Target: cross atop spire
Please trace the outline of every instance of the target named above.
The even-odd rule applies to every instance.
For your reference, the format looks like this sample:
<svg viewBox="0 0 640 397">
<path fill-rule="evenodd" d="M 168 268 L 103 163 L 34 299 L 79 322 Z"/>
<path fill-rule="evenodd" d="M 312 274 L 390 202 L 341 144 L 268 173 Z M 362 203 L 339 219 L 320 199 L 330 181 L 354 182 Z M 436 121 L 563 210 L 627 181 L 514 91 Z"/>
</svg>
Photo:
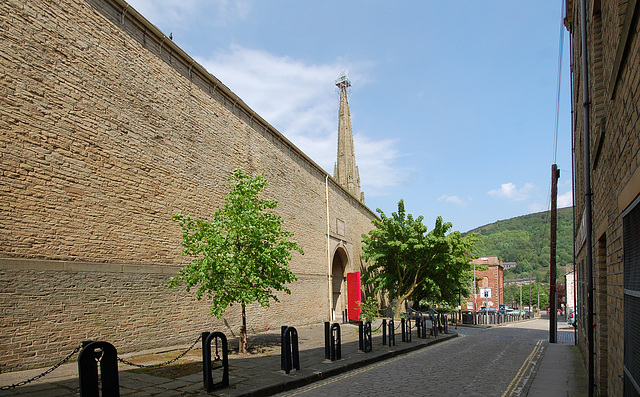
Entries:
<svg viewBox="0 0 640 397">
<path fill-rule="evenodd" d="M 338 144 L 337 159 L 334 170 L 334 178 L 350 193 L 364 203 L 364 194 L 360 189 L 360 180 L 358 167 L 356 165 L 352 130 L 348 100 L 347 91 L 352 85 L 346 74 L 342 73 L 338 78 L 335 83 L 340 91 L 339 124 L 338 125 Z"/>
</svg>

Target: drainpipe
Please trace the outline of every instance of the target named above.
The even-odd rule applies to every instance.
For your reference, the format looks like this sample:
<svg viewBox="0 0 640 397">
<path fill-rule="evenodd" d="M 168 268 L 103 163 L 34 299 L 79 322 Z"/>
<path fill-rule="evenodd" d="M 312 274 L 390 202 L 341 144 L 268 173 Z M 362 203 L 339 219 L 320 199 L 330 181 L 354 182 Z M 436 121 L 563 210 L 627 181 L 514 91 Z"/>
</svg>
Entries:
<svg viewBox="0 0 640 397">
<path fill-rule="evenodd" d="M 326 231 L 327 237 L 327 265 L 328 273 L 327 271 L 328 279 L 328 308 L 329 314 L 328 318 L 330 322 L 333 321 L 332 300 L 332 271 L 331 264 L 330 241 L 330 230 L 329 207 L 328 180 L 328 173 L 325 176 L 325 188 L 326 210 L 326 223 L 327 227 Z"/>
<path fill-rule="evenodd" d="M 593 397 L 595 384 L 594 379 L 594 336 L 593 293 L 594 288 L 593 279 L 592 246 L 592 213 L 591 202 L 592 198 L 590 168 L 590 103 L 588 69 L 587 38 L 587 19 L 586 15 L 587 11 L 586 0 L 581 0 L 581 37 L 582 59 L 582 66 L 584 121 L 584 130 L 583 135 L 584 143 L 584 184 L 585 206 L 586 240 L 587 302 L 587 321 L 588 359 L 588 373 L 589 397 Z"/>
</svg>

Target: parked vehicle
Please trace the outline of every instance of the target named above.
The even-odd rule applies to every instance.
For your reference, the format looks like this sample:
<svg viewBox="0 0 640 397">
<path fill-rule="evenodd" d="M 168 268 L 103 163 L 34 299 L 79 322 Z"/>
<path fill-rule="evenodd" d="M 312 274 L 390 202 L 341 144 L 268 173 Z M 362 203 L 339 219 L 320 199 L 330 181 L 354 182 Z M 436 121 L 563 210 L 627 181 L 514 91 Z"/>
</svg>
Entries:
<svg viewBox="0 0 640 397">
<path fill-rule="evenodd" d="M 567 318 L 567 323 L 573 326 L 573 327 L 577 327 L 576 321 L 577 319 L 577 311 L 573 311 L 575 312 L 570 313 L 568 317 Z"/>
<path fill-rule="evenodd" d="M 499 313 L 505 315 L 503 314 L 508 314 L 512 313 L 514 309 L 506 305 L 500 305 Z"/>
<path fill-rule="evenodd" d="M 484 314 L 486 313 L 491 314 L 495 314 L 497 313 L 497 309 L 493 307 L 485 308 L 487 307 L 482 307 L 481 309 L 476 312 L 476 314 Z"/>
</svg>

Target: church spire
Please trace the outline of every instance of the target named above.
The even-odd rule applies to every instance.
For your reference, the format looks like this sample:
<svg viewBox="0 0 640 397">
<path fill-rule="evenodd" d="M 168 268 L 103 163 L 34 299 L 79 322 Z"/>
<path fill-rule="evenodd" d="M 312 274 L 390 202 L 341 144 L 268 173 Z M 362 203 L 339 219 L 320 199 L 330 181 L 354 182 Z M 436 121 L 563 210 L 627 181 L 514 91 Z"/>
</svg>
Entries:
<svg viewBox="0 0 640 397">
<path fill-rule="evenodd" d="M 340 91 L 339 123 L 338 126 L 338 141 L 337 160 L 334 170 L 334 178 L 350 193 L 364 203 L 364 192 L 361 193 L 359 171 L 356 165 L 352 130 L 348 100 L 347 95 L 347 90 L 351 88 L 351 83 L 346 74 L 342 74 L 336 81 L 336 85 Z"/>
</svg>

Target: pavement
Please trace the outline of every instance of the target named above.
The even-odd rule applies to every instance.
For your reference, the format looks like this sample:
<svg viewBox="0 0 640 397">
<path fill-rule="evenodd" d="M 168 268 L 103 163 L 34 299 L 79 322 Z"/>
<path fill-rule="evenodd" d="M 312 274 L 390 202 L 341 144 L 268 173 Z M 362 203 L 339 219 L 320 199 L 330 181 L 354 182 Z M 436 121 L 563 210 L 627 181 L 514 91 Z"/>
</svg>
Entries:
<svg viewBox="0 0 640 397">
<path fill-rule="evenodd" d="M 180 359 L 169 365 L 156 368 L 138 368 L 120 363 L 118 372 L 121 396 L 180 396 L 205 395 L 225 397 L 246 396 L 266 396 L 284 392 L 355 369 L 415 351 L 431 345 L 447 341 L 458 336 L 453 326 L 449 326 L 449 333 L 418 339 L 414 330 L 411 342 L 402 342 L 399 330 L 395 333 L 396 346 L 383 345 L 381 331 L 373 333 L 371 352 L 365 353 L 358 349 L 358 326 L 350 324 L 341 324 L 342 358 L 333 362 L 324 358 L 324 324 L 317 324 L 297 327 L 300 353 L 300 372 L 294 369 L 288 374 L 281 370 L 280 343 L 280 331 L 276 330 L 249 336 L 249 342 L 253 349 L 249 355 L 229 354 L 229 387 L 206 393 L 203 382 L 201 346 L 199 342 Z M 549 344 L 546 340 L 535 349 L 503 396 L 587 396 L 586 372 L 577 347 L 573 345 L 571 329 L 559 329 L 557 344 Z M 43 377 L 27 384 L 6 390 L 0 389 L 0 396 L 79 396 L 78 366 L 75 355 L 70 361 Z M 185 352 L 190 346 L 181 346 L 171 350 L 157 349 L 120 356 L 127 361 L 136 364 L 153 365 L 168 361 Z M 45 369 L 0 373 L 0 387 L 17 384 L 42 373 Z M 222 370 L 214 370 L 215 381 L 220 381 Z M 237 342 L 231 338 L 229 346 L 237 346 Z M 373 324 L 374 331 L 380 325 L 379 321 Z"/>
<path fill-rule="evenodd" d="M 560 321 L 558 322 L 557 343 L 547 343 L 539 364 L 535 371 L 534 377 L 526 395 L 533 397 L 567 396 L 576 397 L 588 396 L 588 378 L 587 371 L 578 346 L 574 344 L 575 338 L 574 328 Z"/>
</svg>

